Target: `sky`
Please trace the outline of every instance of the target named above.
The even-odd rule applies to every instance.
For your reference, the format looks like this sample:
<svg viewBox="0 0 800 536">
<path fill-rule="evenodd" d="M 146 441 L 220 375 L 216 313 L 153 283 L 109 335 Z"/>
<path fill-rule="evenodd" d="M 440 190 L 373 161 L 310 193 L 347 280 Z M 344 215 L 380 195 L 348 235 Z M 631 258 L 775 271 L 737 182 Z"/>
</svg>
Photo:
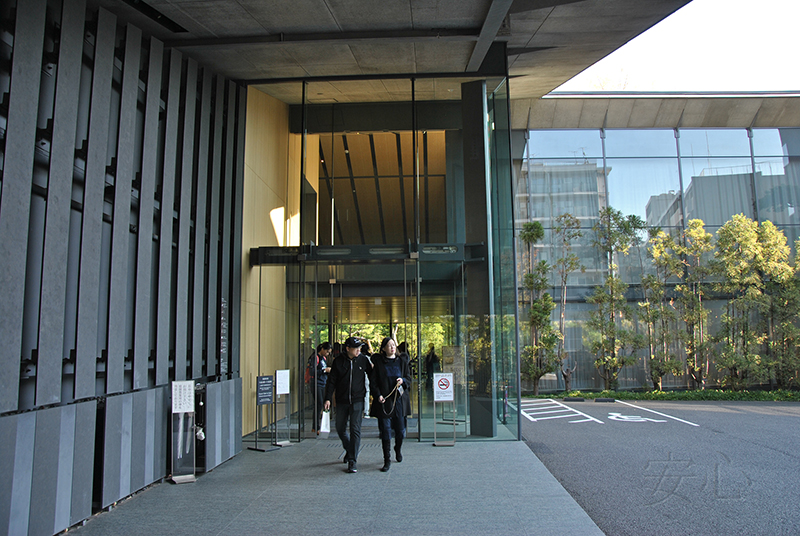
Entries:
<svg viewBox="0 0 800 536">
<path fill-rule="evenodd" d="M 556 89 L 557 92 L 614 91 L 672 92 L 791 91 L 800 91 L 800 76 L 797 37 L 800 32 L 800 0 L 694 0 L 672 15 Z"/>
</svg>

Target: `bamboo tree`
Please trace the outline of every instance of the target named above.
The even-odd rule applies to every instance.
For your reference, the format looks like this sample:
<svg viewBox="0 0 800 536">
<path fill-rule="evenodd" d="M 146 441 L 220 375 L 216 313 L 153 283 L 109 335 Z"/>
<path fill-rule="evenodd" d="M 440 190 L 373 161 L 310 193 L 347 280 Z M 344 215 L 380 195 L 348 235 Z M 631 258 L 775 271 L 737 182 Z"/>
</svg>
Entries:
<svg viewBox="0 0 800 536">
<path fill-rule="evenodd" d="M 767 359 L 762 350 L 769 346 L 770 330 L 758 325 L 756 314 L 768 309 L 769 298 L 765 295 L 766 285 L 771 281 L 782 285 L 793 273 L 787 261 L 789 252 L 785 237 L 771 222 L 764 222 L 760 225 L 742 214 L 733 216 L 717 233 L 716 263 L 724 277 L 718 286 L 720 290 L 732 296 L 722 317 L 722 328 L 716 338 L 721 347 L 717 367 L 726 372 L 725 384 L 736 389 L 742 388 L 752 379 L 760 379 L 768 373 Z"/>
<path fill-rule="evenodd" d="M 676 245 L 674 237 L 659 229 L 653 229 L 650 233 L 648 252 L 652 259 L 655 270 L 654 274 L 643 274 L 642 285 L 646 300 L 638 305 L 644 309 L 644 317 L 647 327 L 647 338 L 649 350 L 649 376 L 655 390 L 661 390 L 663 377 L 666 373 L 681 374 L 682 364 L 671 349 L 671 344 L 674 339 L 672 330 L 676 317 L 672 301 L 667 299 L 666 293 L 667 283 L 670 278 L 682 274 L 680 258 L 676 255 Z"/>
<path fill-rule="evenodd" d="M 523 277 L 523 286 L 530 294 L 529 316 L 530 338 L 531 344 L 524 348 L 521 356 L 522 364 L 521 375 L 533 383 L 534 395 L 538 394 L 539 381 L 545 374 L 556 371 L 556 358 L 554 350 L 557 338 L 550 321 L 550 316 L 555 306 L 551 296 L 545 290 L 549 285 L 549 274 L 551 267 L 545 260 L 536 261 L 536 255 L 534 249 L 535 244 L 544 237 L 544 230 L 539 222 L 530 222 L 525 224 L 519 236 L 529 249 L 529 270 Z"/>
<path fill-rule="evenodd" d="M 797 325 L 796 321 L 800 312 L 800 259 L 796 255 L 793 267 L 793 275 L 782 284 L 770 283 L 772 297 L 770 304 L 769 314 L 773 331 L 770 343 L 771 368 L 778 388 L 783 389 L 796 389 L 800 384 L 800 329 Z M 800 239 L 795 244 L 795 252 L 800 251 Z"/>
<path fill-rule="evenodd" d="M 687 371 L 696 388 L 704 388 L 709 366 L 708 333 L 708 321 L 709 311 L 705 306 L 704 300 L 709 285 L 708 280 L 714 269 L 708 262 L 707 256 L 714 250 L 713 236 L 704 229 L 704 222 L 699 219 L 691 219 L 683 234 L 683 240 L 675 245 L 675 251 L 682 260 L 682 273 L 677 274 L 683 281 L 676 285 L 680 314 L 685 326 L 685 331 L 683 336 Z"/>
<path fill-rule="evenodd" d="M 571 370 L 567 364 L 566 371 L 563 365 L 566 357 L 564 346 L 565 336 L 565 315 L 568 277 L 573 271 L 586 269 L 580 262 L 580 258 L 573 252 L 573 243 L 583 237 L 583 233 L 580 229 L 581 225 L 578 218 L 568 213 L 564 213 L 556 217 L 553 233 L 556 244 L 560 251 L 561 255 L 556 261 L 555 266 L 560 282 L 560 301 L 558 329 L 560 336 L 558 342 L 557 354 L 560 371 L 565 383 L 565 390 L 569 391 L 569 384 L 572 374 L 576 369 L 574 365 Z"/>
<path fill-rule="evenodd" d="M 766 221 L 759 224 L 758 235 L 761 252 L 756 262 L 757 269 L 764 286 L 759 308 L 761 321 L 759 327 L 764 339 L 763 351 L 764 359 L 763 364 L 771 385 L 777 380 L 780 373 L 782 383 L 794 362 L 791 353 L 784 350 L 786 339 L 795 337 L 796 327 L 792 325 L 800 309 L 798 309 L 796 269 L 789 262 L 789 249 L 784 233 L 775 227 L 772 222 Z"/>
<path fill-rule="evenodd" d="M 544 238 L 544 229 L 540 222 L 526 222 L 519 234 L 520 240 L 524 243 L 527 248 L 527 254 L 526 258 L 527 264 L 525 267 L 525 273 L 532 273 L 537 255 L 534 246 Z"/>
<path fill-rule="evenodd" d="M 626 321 L 629 326 L 632 313 L 625 297 L 627 286 L 617 272 L 618 268 L 614 261 L 616 256 L 620 254 L 626 255 L 634 241 L 635 234 L 640 230 L 639 223 L 634 217 L 624 217 L 620 211 L 608 207 L 600 210 L 598 220 L 592 228 L 595 235 L 593 244 L 605 257 L 608 269 L 608 274 L 602 286 L 596 287 L 592 295 L 587 298 L 587 302 L 596 305 L 596 310 L 591 313 L 586 326 L 595 330 L 598 336 L 590 345 L 591 351 L 596 354 L 595 365 L 604 381 L 606 389 L 617 389 L 618 375 L 623 367 L 635 363 L 633 353 L 644 344 L 640 337 L 625 327 Z"/>
</svg>

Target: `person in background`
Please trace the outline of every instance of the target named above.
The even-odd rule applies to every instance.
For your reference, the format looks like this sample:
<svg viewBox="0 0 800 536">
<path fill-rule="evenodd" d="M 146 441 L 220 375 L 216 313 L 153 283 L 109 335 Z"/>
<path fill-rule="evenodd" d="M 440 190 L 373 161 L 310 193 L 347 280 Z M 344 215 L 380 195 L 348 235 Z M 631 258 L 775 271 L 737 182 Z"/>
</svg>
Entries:
<svg viewBox="0 0 800 536">
<path fill-rule="evenodd" d="M 315 359 L 314 376 L 316 377 L 315 388 L 315 409 L 316 421 L 313 429 L 318 435 L 321 420 L 328 374 L 331 370 L 328 364 L 329 357 L 332 351 L 332 347 L 331 343 L 326 341 L 317 346 L 316 355 L 309 359 Z"/>
<path fill-rule="evenodd" d="M 416 364 L 417 358 L 411 359 L 409 351 L 409 346 L 407 342 L 404 341 L 397 346 L 397 351 L 398 357 L 405 361 L 408 366 L 412 378 L 415 376 L 417 371 Z M 407 419 L 412 413 L 410 397 L 410 393 L 408 391 L 403 398 L 404 416 L 404 420 L 407 429 Z M 392 338 L 397 344 L 397 339 L 393 337 Z"/>
<path fill-rule="evenodd" d="M 370 415 L 379 419 L 379 427 L 384 459 L 384 464 L 380 470 L 386 473 L 391 467 L 391 436 L 393 431 L 395 436 L 395 453 L 397 462 L 402 462 L 403 458 L 401 450 L 404 436 L 406 432 L 405 407 L 405 400 L 408 396 L 407 392 L 411 384 L 411 375 L 408 361 L 398 354 L 396 343 L 392 338 L 388 337 L 382 340 L 379 352 L 373 356 L 373 365 L 371 386 L 372 400 Z"/>
<path fill-rule="evenodd" d="M 407 342 L 403 340 L 397 347 L 397 353 L 401 356 L 405 356 L 405 358 L 409 364 L 410 369 L 412 376 L 415 376 L 417 372 L 417 361 L 418 361 L 416 357 L 412 358 L 410 352 L 410 348 Z M 396 337 L 394 340 L 396 341 Z"/>
<path fill-rule="evenodd" d="M 364 337 L 363 342 L 361 349 L 361 354 L 365 356 L 370 362 L 371 367 L 372 365 L 372 361 L 371 357 L 374 353 L 370 340 Z M 366 393 L 364 403 L 365 413 L 364 417 L 369 418 L 370 396 L 370 382 L 369 375 L 367 375 L 366 382 Z"/>
<path fill-rule="evenodd" d="M 335 395 L 336 407 L 336 430 L 345 451 L 345 461 L 348 465 L 346 472 L 351 473 L 357 473 L 357 456 L 360 448 L 361 426 L 364 410 L 364 400 L 366 393 L 366 377 L 371 368 L 371 363 L 365 356 L 361 355 L 361 347 L 363 343 L 360 339 L 350 337 L 344 342 L 345 352 L 333 360 L 328 378 L 324 400 L 324 410 L 329 410 L 331 406 L 331 400 Z"/>
<path fill-rule="evenodd" d="M 429 349 L 425 357 L 426 385 L 428 390 L 432 389 L 434 373 L 441 371 L 439 365 L 440 360 L 434 349 L 434 343 L 429 343 Z"/>
</svg>

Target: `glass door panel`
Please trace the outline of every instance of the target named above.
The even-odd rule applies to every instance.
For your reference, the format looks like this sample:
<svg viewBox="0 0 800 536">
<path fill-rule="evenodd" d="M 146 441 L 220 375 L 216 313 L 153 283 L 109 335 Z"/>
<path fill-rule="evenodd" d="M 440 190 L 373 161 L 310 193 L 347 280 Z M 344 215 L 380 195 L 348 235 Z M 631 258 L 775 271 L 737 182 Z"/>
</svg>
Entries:
<svg viewBox="0 0 800 536">
<path fill-rule="evenodd" d="M 509 107 L 507 85 L 502 78 L 487 95 L 490 124 L 490 137 L 492 226 L 493 268 L 494 298 L 493 340 L 496 377 L 494 378 L 498 429 L 498 439 L 519 437 L 518 419 L 519 365 L 517 350 L 518 343 L 517 312 L 517 291 L 514 244 L 514 220 L 511 200 L 513 199 L 512 182 Z M 492 88 L 492 81 L 487 81 L 487 87 Z"/>
<path fill-rule="evenodd" d="M 464 331 L 464 298 L 463 265 L 459 262 L 420 262 L 419 352 L 420 382 L 418 386 L 420 440 L 433 440 L 435 427 L 438 438 L 452 437 L 454 425 L 457 437 L 466 437 L 468 433 L 467 397 L 468 389 L 468 379 Z M 453 373 L 454 403 L 437 403 L 434 412 L 434 376 L 436 372 Z"/>
</svg>

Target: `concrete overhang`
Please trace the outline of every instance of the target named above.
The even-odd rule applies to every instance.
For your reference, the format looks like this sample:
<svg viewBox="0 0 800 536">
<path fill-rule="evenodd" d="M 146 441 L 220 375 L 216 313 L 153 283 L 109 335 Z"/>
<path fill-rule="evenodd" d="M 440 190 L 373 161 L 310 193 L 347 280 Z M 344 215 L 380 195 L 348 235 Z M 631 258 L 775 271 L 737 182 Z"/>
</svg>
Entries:
<svg viewBox="0 0 800 536">
<path fill-rule="evenodd" d="M 120 24 L 132 23 L 170 47 L 174 47 L 218 73 L 257 88 L 291 105 L 301 102 L 300 80 L 319 81 L 306 97 L 314 103 L 408 100 L 409 90 L 397 77 L 417 76 L 432 99 L 459 98 L 454 76 L 474 76 L 494 43 L 505 44 L 511 100 L 521 101 L 515 108 L 526 107 L 685 5 L 690 0 L 394 0 L 388 3 L 371 0 L 297 0 L 277 2 L 258 0 L 87 0 L 89 9 L 105 8 L 115 14 Z M 527 125 L 515 118 L 513 128 L 523 128 Z"/>
<path fill-rule="evenodd" d="M 747 93 L 716 95 L 706 94 L 643 94 L 633 95 L 620 93 L 584 95 L 554 95 L 537 99 L 517 99 L 511 101 L 512 125 L 528 123 L 531 129 L 667 128 L 737 128 L 760 127 L 800 127 L 800 96 L 797 92 L 771 93 Z"/>
</svg>

